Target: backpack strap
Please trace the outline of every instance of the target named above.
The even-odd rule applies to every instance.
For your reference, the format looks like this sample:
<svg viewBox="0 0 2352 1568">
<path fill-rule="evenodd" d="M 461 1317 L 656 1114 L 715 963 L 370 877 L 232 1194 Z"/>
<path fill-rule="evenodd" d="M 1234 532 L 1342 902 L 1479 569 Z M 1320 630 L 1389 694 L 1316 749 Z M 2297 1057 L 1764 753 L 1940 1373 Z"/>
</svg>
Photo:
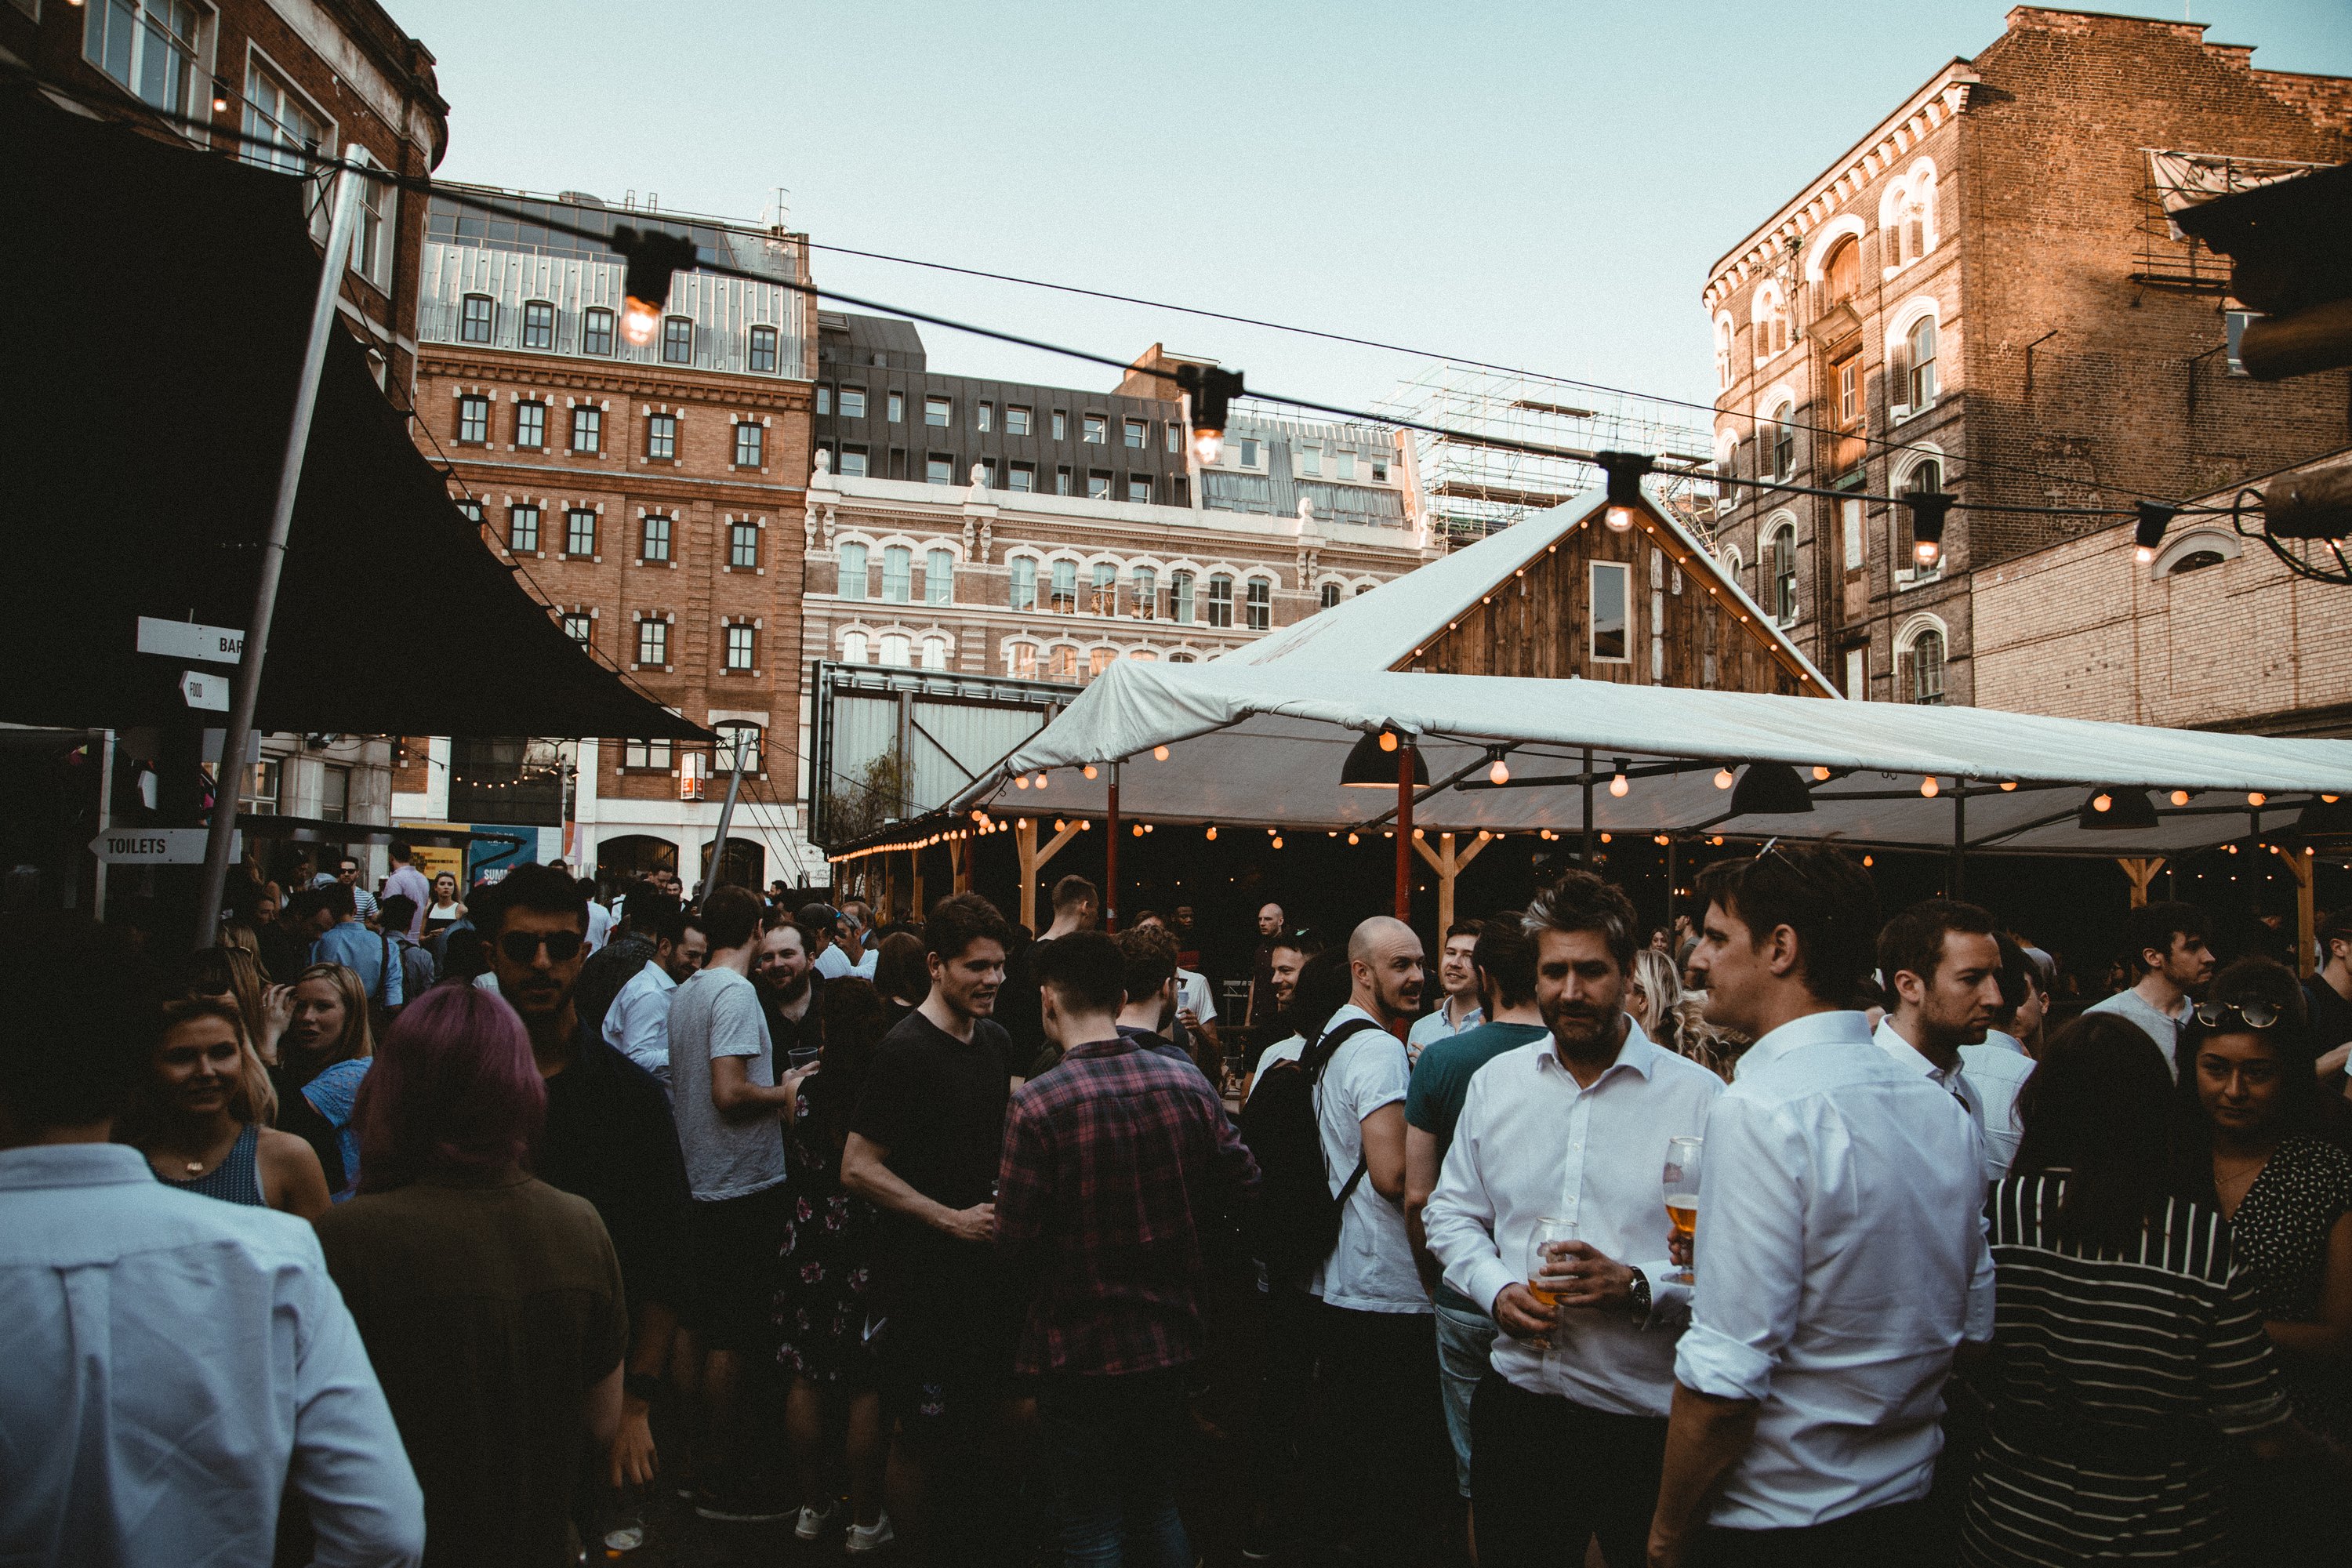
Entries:
<svg viewBox="0 0 2352 1568">
<path fill-rule="evenodd" d="M 1321 1076 L 1340 1046 L 1356 1036 L 1369 1030 L 1387 1033 L 1375 1020 L 1357 1016 L 1327 1032 L 1307 1049 L 1318 1054 L 1318 1058 L 1308 1075 L 1311 1102 L 1316 1110 L 1318 1124 L 1317 1140 L 1319 1152 L 1321 1144 L 1319 1122 L 1319 1086 Z M 1360 1150 L 1360 1160 L 1335 1200 L 1342 1210 L 1368 1172 L 1368 1156 Z M 1307 1053 L 1302 1051 L 1301 1068 L 1305 1068 L 1304 1058 Z"/>
</svg>

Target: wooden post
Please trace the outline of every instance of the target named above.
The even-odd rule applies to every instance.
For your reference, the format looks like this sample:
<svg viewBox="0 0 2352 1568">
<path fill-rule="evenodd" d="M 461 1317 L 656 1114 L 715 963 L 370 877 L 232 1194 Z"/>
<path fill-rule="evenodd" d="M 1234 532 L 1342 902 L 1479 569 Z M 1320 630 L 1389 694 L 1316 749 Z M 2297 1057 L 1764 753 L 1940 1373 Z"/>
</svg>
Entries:
<svg viewBox="0 0 2352 1568">
<path fill-rule="evenodd" d="M 895 903 L 895 869 L 892 857 L 886 850 L 878 858 L 882 862 L 882 889 L 881 905 L 884 911 L 884 923 L 889 923 L 897 918 Z"/>
<path fill-rule="evenodd" d="M 2299 976 L 2307 979 L 2314 973 L 2316 929 L 2315 900 L 2315 871 L 2313 859 L 2294 847 L 2284 847 L 2278 852 L 2296 882 L 2297 932 L 2296 971 Z"/>
<path fill-rule="evenodd" d="M 910 868 L 910 902 L 913 919 L 919 921 L 925 918 L 927 912 L 924 900 L 922 869 L 920 860 L 920 846 L 910 847 L 909 855 Z"/>
<path fill-rule="evenodd" d="M 976 842 L 961 834 L 948 840 L 950 861 L 952 891 L 959 896 L 971 891 L 972 860 L 976 851 Z"/>
<path fill-rule="evenodd" d="M 2144 858 L 2122 858 L 2117 861 L 2132 883 L 2130 908 L 2143 908 L 2148 901 L 2148 887 L 2165 863 L 2164 858 L 2158 857 Z"/>
<path fill-rule="evenodd" d="M 1440 848 L 1433 853 L 1425 842 L 1416 840 L 1415 847 L 1439 875 L 1439 899 L 1438 942 L 1442 947 L 1444 933 L 1454 922 L 1455 879 L 1492 839 L 1481 838 L 1469 844 L 1466 848 L 1457 852 L 1455 834 L 1450 833 L 1440 834 Z"/>
<path fill-rule="evenodd" d="M 1398 749 L 1399 769 L 1398 805 L 1395 821 L 1398 838 L 1395 869 L 1394 915 L 1397 920 L 1409 922 L 1410 913 L 1411 863 L 1412 852 L 1412 813 L 1414 781 L 1414 750 L 1411 743 L 1401 740 Z"/>
<path fill-rule="evenodd" d="M 1021 863 L 1020 922 L 1034 933 L 1040 930 L 1036 922 L 1037 873 L 1080 829 L 1080 822 L 1073 819 L 1041 849 L 1036 843 L 1038 826 L 1035 817 L 1017 818 L 1016 843 Z"/>
</svg>

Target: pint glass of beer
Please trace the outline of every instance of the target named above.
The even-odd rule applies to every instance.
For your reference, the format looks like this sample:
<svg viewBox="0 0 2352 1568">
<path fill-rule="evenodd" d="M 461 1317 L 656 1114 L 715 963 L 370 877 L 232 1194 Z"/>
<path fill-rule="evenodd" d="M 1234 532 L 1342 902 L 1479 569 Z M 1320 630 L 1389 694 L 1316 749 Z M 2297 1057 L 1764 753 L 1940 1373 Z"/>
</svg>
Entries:
<svg viewBox="0 0 2352 1568">
<path fill-rule="evenodd" d="M 1568 1261 L 1563 1245 L 1579 1239 L 1579 1225 L 1575 1219 L 1544 1215 L 1536 1221 L 1528 1244 L 1527 1274 L 1529 1291 L 1542 1306 L 1552 1310 L 1553 1320 L 1557 1324 L 1559 1299 L 1562 1292 L 1561 1282 L 1556 1278 L 1547 1279 L 1542 1272 L 1547 1264 Z M 1549 1335 L 1538 1342 L 1545 1350 L 1548 1365 L 1552 1347 Z"/>
<path fill-rule="evenodd" d="M 1662 1184 L 1667 1214 L 1675 1237 L 1687 1245 L 1695 1244 L 1696 1208 L 1700 1182 L 1703 1139 L 1697 1136 L 1670 1137 Z M 1693 1270 L 1686 1266 L 1675 1278 L 1686 1287 L 1694 1282 Z"/>
</svg>

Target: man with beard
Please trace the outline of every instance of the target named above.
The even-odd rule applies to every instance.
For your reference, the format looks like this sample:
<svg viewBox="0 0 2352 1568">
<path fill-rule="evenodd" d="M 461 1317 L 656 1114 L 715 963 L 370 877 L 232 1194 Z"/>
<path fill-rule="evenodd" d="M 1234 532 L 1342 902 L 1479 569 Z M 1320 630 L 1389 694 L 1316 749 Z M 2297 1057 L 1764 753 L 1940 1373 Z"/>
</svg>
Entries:
<svg viewBox="0 0 2352 1568">
<path fill-rule="evenodd" d="M 1407 1037 L 1408 1065 L 1416 1064 L 1427 1046 L 1458 1035 L 1485 1022 L 1473 954 L 1482 927 L 1477 921 L 1457 921 L 1448 929 L 1441 952 L 1439 979 L 1442 994 L 1439 1007 L 1415 1021 Z"/>
<path fill-rule="evenodd" d="M 2192 997 L 2211 979 L 2218 961 L 2207 943 L 2210 926 L 2204 910 L 2185 901 L 2156 902 L 2126 912 L 2125 945 L 2136 980 L 2130 987 L 2088 1007 L 2087 1012 L 2118 1014 L 2140 1027 L 2158 1047 L 2169 1073 L 2178 1080 L 2180 1072 L 2177 1058 L 2179 1032 L 2192 1005 Z"/>
<path fill-rule="evenodd" d="M 822 1018 L 817 996 L 825 978 L 810 957 L 816 940 L 808 928 L 772 916 L 752 956 L 751 972 L 777 1056 L 789 1063 L 793 1049 L 822 1047 Z"/>
<path fill-rule="evenodd" d="M 1297 1060 L 1305 1039 L 1296 1032 L 1277 1041 L 1269 1037 L 1279 1033 L 1279 1026 L 1291 1010 L 1301 971 L 1308 957 L 1321 951 L 1320 942 L 1302 934 L 1286 933 L 1275 942 L 1269 952 L 1268 974 L 1276 1008 L 1269 1025 L 1252 1030 L 1254 1042 L 1243 1068 L 1243 1099 L 1253 1090 L 1259 1069 L 1278 1060 Z"/>
<path fill-rule="evenodd" d="M 677 899 L 646 889 L 631 897 L 626 906 L 627 941 L 650 942 L 652 951 L 633 977 L 624 984 L 607 1011 L 602 1031 L 604 1040 L 667 1087 L 669 1081 L 668 1011 L 676 987 L 700 967 L 699 957 L 684 956 L 686 925 Z M 593 955 L 583 966 L 583 973 L 598 961 Z M 619 942 L 599 952 L 615 952 Z"/>
<path fill-rule="evenodd" d="M 1700 1132 L 1723 1083 L 1701 1065 L 1655 1046 L 1622 1008 L 1638 938 L 1634 907 L 1621 890 L 1583 871 L 1570 871 L 1531 904 L 1523 923 L 1534 939 L 1534 999 L 1547 1035 L 1494 1058 L 1473 1077 L 1423 1224 L 1449 1286 L 1489 1312 L 1500 1331 L 1471 1403 L 1470 1479 L 1482 1560 L 1503 1565 L 1559 1558 L 1561 1542 L 1597 1535 L 1611 1565 L 1642 1562 L 1664 1459 L 1676 1333 L 1685 1320 L 1689 1289 L 1675 1282 L 1657 1173 L 1669 1138 Z M 1551 1306 L 1534 1294 L 1526 1269 L 1539 1219 L 1573 1216 L 1577 1238 L 1561 1240 L 1541 1267 Z"/>
<path fill-rule="evenodd" d="M 1258 938 L 1252 963 L 1252 978 L 1246 1018 L 1248 1026 L 1257 1028 L 1276 1021 L 1284 1005 L 1277 1000 L 1272 972 L 1272 956 L 1276 943 L 1286 933 L 1286 916 L 1282 906 L 1269 901 L 1259 910 L 1256 921 Z"/>
<path fill-rule="evenodd" d="M 2000 955 L 1990 914 L 1976 906 L 1939 899 L 1925 900 L 1896 914 L 1883 927 L 1876 944 L 1880 973 L 1895 1003 L 1875 1028 L 1874 1041 L 1895 1059 L 1949 1092 L 1968 1110 L 1980 1144 L 1984 1142 L 1985 1103 L 1979 1089 L 1964 1072 L 1960 1047 L 1980 1043 L 2000 1005 Z M 1985 1159 L 1989 1184 L 2005 1174 L 1989 1155 Z"/>
<path fill-rule="evenodd" d="M 532 1167 L 539 1180 L 589 1200 L 604 1222 L 618 1256 L 632 1326 L 621 1424 L 599 1472 L 605 1486 L 648 1484 L 659 1467 L 649 1425 L 650 1402 L 660 1391 L 687 1281 L 681 1242 L 688 1194 L 676 1132 L 661 1086 L 584 1026 L 572 999 L 585 948 L 587 887 L 550 868 L 524 867 L 478 891 L 468 908 L 504 998 L 523 1019 L 547 1093 L 545 1121 Z"/>
<path fill-rule="evenodd" d="M 867 1333 L 877 1344 L 885 1417 L 898 1426 L 891 1455 L 893 1491 L 908 1504 L 900 1520 L 937 1563 L 991 1563 L 1007 1549 L 1009 1532 L 997 1527 L 1010 1491 L 1003 1461 L 1011 1445 L 999 1440 L 1010 1414 L 1013 1322 L 1001 1297 L 995 1270 L 993 1200 L 1011 1087 L 1013 1042 L 993 1018 L 1011 930 L 994 906 L 974 894 L 942 900 L 926 923 L 929 994 L 879 1043 L 841 1158 L 843 1185 L 881 1209 Z"/>
</svg>

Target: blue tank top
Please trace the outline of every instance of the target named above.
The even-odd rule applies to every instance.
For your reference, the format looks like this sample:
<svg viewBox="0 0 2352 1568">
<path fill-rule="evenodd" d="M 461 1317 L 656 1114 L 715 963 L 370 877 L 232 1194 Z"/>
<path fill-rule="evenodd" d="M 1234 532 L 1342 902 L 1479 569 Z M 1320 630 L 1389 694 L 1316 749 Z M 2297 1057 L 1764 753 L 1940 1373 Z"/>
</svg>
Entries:
<svg viewBox="0 0 2352 1568">
<path fill-rule="evenodd" d="M 247 1123 L 226 1157 L 214 1170 L 191 1181 L 181 1181 L 158 1175 L 160 1182 L 175 1189 L 233 1203 L 267 1207 L 257 1171 L 258 1124 Z"/>
</svg>

